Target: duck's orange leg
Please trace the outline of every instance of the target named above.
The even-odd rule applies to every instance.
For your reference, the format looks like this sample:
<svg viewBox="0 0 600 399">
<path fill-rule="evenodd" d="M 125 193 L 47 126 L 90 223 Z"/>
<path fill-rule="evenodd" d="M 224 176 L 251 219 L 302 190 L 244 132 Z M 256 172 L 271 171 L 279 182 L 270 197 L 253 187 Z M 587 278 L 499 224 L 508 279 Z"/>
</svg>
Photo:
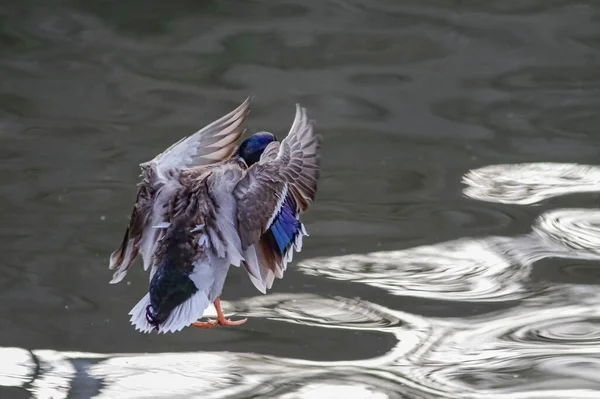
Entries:
<svg viewBox="0 0 600 399">
<path fill-rule="evenodd" d="M 233 321 L 225 318 L 222 312 L 220 305 L 220 299 L 218 298 L 214 301 L 214 305 L 217 312 L 217 320 L 210 320 L 206 322 L 202 322 L 198 321 L 191 324 L 197 328 L 206 329 L 214 327 L 218 325 L 227 326 L 235 326 L 240 325 L 246 322 L 247 320 L 246 318 L 237 321 Z"/>
</svg>

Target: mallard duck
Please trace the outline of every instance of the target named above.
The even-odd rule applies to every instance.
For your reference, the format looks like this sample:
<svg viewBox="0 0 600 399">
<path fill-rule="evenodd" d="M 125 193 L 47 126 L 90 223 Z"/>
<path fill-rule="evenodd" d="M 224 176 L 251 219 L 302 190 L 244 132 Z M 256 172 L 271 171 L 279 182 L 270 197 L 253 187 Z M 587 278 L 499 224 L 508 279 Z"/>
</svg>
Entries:
<svg viewBox="0 0 600 399">
<path fill-rule="evenodd" d="M 138 253 L 142 256 L 145 271 L 150 269 L 149 291 L 130 312 L 132 325 L 141 332 L 177 332 L 188 326 L 204 328 L 241 325 L 246 319 L 234 321 L 224 317 L 219 300 L 230 265 L 244 267 L 255 287 L 264 294 L 272 285 L 275 278 L 282 278 L 294 252 L 302 250 L 302 237 L 308 235 L 299 218 L 315 198 L 319 176 L 321 137 L 314 132 L 313 122 L 308 120 L 305 109 L 297 105 L 295 118 L 287 137 L 280 142 L 270 132 L 257 132 L 236 146 L 244 131 L 242 126 L 249 112 L 249 98 L 236 109 L 187 138 L 182 139 L 150 161 L 141 164 L 141 181 L 137 186 L 136 202 L 121 245 L 110 257 L 109 269 L 115 269 L 111 284 L 122 281 Z M 211 302 L 218 313 L 216 320 L 199 321 Z"/>
</svg>

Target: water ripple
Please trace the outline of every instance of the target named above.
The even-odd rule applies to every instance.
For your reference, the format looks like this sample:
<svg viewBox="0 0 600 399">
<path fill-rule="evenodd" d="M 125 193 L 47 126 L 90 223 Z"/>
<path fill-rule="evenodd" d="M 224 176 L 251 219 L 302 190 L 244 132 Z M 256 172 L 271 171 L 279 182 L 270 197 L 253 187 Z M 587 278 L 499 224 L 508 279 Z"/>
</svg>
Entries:
<svg viewBox="0 0 600 399">
<path fill-rule="evenodd" d="M 600 88 L 600 72 L 597 67 L 590 65 L 576 65 L 572 66 L 529 66 L 505 73 L 492 79 L 491 85 L 501 90 L 511 91 L 520 90 L 545 90 L 549 91 L 554 90 L 591 90 Z"/>
<path fill-rule="evenodd" d="M 520 281 L 526 272 L 515 266 L 500 253 L 496 252 L 494 243 L 481 240 L 465 239 L 428 246 L 423 246 L 400 251 L 378 252 L 361 255 L 355 254 L 337 257 L 319 258 L 300 262 L 298 266 L 306 274 L 365 284 L 383 289 L 394 295 L 405 295 L 442 300 L 481 301 L 502 301 L 518 299 L 524 295 Z"/>
<path fill-rule="evenodd" d="M 570 346 L 577 345 L 593 345 L 600 340 L 600 320 L 594 319 L 582 320 L 574 316 L 570 317 L 566 317 L 561 320 L 554 318 L 550 320 L 543 320 L 536 323 L 531 323 L 515 331 L 512 336 L 517 342 L 536 342 L 545 346 L 549 343 L 555 344 L 561 342 Z"/>
<path fill-rule="evenodd" d="M 556 246 L 563 247 L 569 252 L 576 252 L 580 256 L 588 255 L 593 259 L 600 257 L 600 211 L 593 209 L 560 209 L 545 213 L 538 218 L 533 227 L 533 231 L 539 235 L 542 239 Z"/>
<path fill-rule="evenodd" d="M 469 171 L 463 178 L 463 183 L 468 186 L 462 191 L 466 196 L 477 200 L 510 204 L 531 205 L 556 196 L 568 194 L 600 191 L 600 168 L 595 166 L 563 163 L 531 163 L 527 164 L 514 164 L 492 165 Z"/>
<path fill-rule="evenodd" d="M 552 289 L 544 296 L 526 299 L 514 308 L 477 316 L 458 318 L 426 318 L 377 306 L 378 311 L 401 322 L 384 328 L 398 338 L 398 345 L 386 353 L 372 359 L 329 362 L 293 359 L 249 353 L 214 352 L 100 355 L 96 354 L 43 351 L 28 352 L 14 348 L 1 348 L 0 369 L 0 386 L 28 386 L 33 398 L 67 397 L 77 384 L 100 382 L 102 387 L 96 398 L 158 398 L 162 397 L 221 398 L 256 397 L 267 398 L 340 398 L 350 395 L 360 398 L 421 398 L 512 399 L 589 398 L 600 389 L 600 349 L 597 345 L 600 297 L 596 291 L 560 286 Z M 247 306 L 256 310 L 254 316 L 276 317 L 287 316 L 284 321 L 297 317 L 313 306 L 321 312 L 324 306 L 334 306 L 337 310 L 325 316 L 325 320 L 353 318 L 342 314 L 348 301 L 340 298 L 340 303 L 310 295 L 280 296 L 273 300 L 262 297 L 251 299 Z M 373 304 L 360 302 L 348 314 L 364 314 Z M 291 321 L 312 324 L 315 316 Z M 361 316 L 357 328 L 362 328 L 364 320 L 377 318 Z M 80 371 L 80 377 L 75 376 L 75 363 Z M 368 321 L 369 328 L 380 328 Z M 37 373 L 34 358 L 40 366 Z"/>
<path fill-rule="evenodd" d="M 340 297 L 324 298 L 316 295 L 302 294 L 274 294 L 266 296 L 255 297 L 232 303 L 231 306 L 236 309 L 236 313 L 242 313 L 250 317 L 261 317 L 288 322 L 314 326 L 338 328 L 383 330 L 400 324 L 400 319 L 383 307 L 367 301 Z"/>
<path fill-rule="evenodd" d="M 426 386 L 439 387 L 447 392 L 471 392 L 471 395 L 462 397 L 477 397 L 496 398 L 511 393 L 513 398 L 551 398 L 558 397 L 585 398 L 592 389 L 597 390 L 600 386 L 600 379 L 596 378 L 599 364 L 600 350 L 595 343 L 598 339 L 597 322 L 600 312 L 595 304 L 600 298 L 596 293 L 582 293 L 563 287 L 550 291 L 547 296 L 528 299 L 516 308 L 465 319 L 430 319 L 432 327 L 437 333 L 421 344 L 423 350 L 397 362 L 397 366 L 411 378 Z M 555 388 L 568 386 L 585 387 L 590 391 L 563 391 L 564 396 L 555 396 Z M 555 377 L 554 384 L 548 382 L 548 372 Z M 574 358 L 580 358 L 581 364 L 575 365 Z"/>
<path fill-rule="evenodd" d="M 530 207 L 515 215 L 513 208 L 457 199 L 456 174 L 476 164 L 540 159 L 587 160 L 597 155 L 598 95 L 600 80 L 597 65 L 597 1 L 533 0 L 332 1 L 328 2 L 206 1 L 177 0 L 168 7 L 155 2 L 76 1 L 39 7 L 13 2 L 0 12 L 1 72 L 0 103 L 4 193 L 2 228 L 5 264 L 0 275 L 5 317 L 0 329 L 5 344 L 27 347 L 74 347 L 125 353 L 106 354 L 0 348 L 0 398 L 6 390 L 32 398 L 190 398 L 561 399 L 598 398 L 600 390 L 600 295 L 591 269 L 600 258 L 599 210 L 562 209 L 541 213 L 527 234 L 470 238 L 470 234 L 529 227 Z M 197 335 L 192 329 L 171 337 L 137 336 L 127 326 L 122 307 L 132 290 L 94 285 L 106 268 L 97 264 L 126 220 L 131 192 L 120 186 L 136 180 L 132 160 L 142 161 L 169 145 L 176 131 L 190 131 L 250 92 L 257 96 L 251 126 L 287 126 L 287 103 L 297 100 L 310 106 L 334 154 L 324 157 L 324 184 L 311 223 L 316 236 L 311 250 L 327 255 L 352 245 L 353 250 L 442 239 L 448 231 L 462 239 L 395 251 L 305 260 L 297 268 L 314 279 L 291 270 L 289 292 L 240 299 L 251 285 L 229 280 L 233 300 L 224 308 L 255 319 L 238 329 L 217 329 Z M 466 197 L 487 202 L 530 205 L 564 194 L 599 191 L 600 174 L 596 166 L 541 163 L 489 166 L 471 171 L 464 177 Z M 538 281 L 531 271 L 545 268 L 548 257 L 591 260 L 580 284 Z M 302 290 L 340 295 L 301 294 Z"/>
<path fill-rule="evenodd" d="M 484 239 L 508 260 L 507 262 L 521 266 L 524 270 L 536 262 L 548 258 L 595 260 L 600 260 L 600 253 L 598 245 L 600 241 L 600 232 L 595 222 L 600 219 L 600 211 L 584 209 L 560 209 L 543 213 L 533 222 L 532 232 L 514 237 L 489 237 Z"/>
</svg>

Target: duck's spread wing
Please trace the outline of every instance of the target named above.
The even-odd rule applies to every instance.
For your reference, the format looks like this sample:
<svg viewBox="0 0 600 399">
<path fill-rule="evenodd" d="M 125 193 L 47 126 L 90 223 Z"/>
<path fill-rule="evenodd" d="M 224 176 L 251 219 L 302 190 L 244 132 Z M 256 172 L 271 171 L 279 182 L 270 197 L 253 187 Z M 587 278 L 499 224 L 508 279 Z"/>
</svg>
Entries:
<svg viewBox="0 0 600 399">
<path fill-rule="evenodd" d="M 125 276 L 128 269 L 131 265 L 140 251 L 141 251 L 144 258 L 144 266 L 146 270 L 151 262 L 152 254 L 147 252 L 152 250 L 158 240 L 160 229 L 152 227 L 153 216 L 157 194 L 161 189 L 152 184 L 151 178 L 143 173 L 143 180 L 138 184 L 137 189 L 136 201 L 131 215 L 130 220 L 122 241 L 120 247 L 111 254 L 109 268 L 116 270 L 110 283 L 119 283 Z"/>
<path fill-rule="evenodd" d="M 239 182 L 234 191 L 238 212 L 238 228 L 245 260 L 245 266 L 254 285 L 263 293 L 271 287 L 275 277 L 281 278 L 294 251 L 300 252 L 302 244 L 302 237 L 306 232 L 299 218 L 315 197 L 319 175 L 321 137 L 315 134 L 312 122 L 307 119 L 306 110 L 297 105 L 296 117 L 288 135 L 280 144 L 276 142 L 271 143 L 264 152 L 259 162 L 248 169 L 246 176 Z"/>
<path fill-rule="evenodd" d="M 157 177 L 163 177 L 175 171 L 187 168 L 210 165 L 222 161 L 231 155 L 235 151 L 237 141 L 244 132 L 242 126 L 249 112 L 250 98 L 247 98 L 239 107 L 190 136 L 181 140 L 173 145 L 150 161 L 141 165 L 148 165 L 155 169 Z"/>
<path fill-rule="evenodd" d="M 111 255 L 109 269 L 116 269 L 111 283 L 117 283 L 123 279 L 138 253 L 141 253 L 144 259 L 144 268 L 148 269 L 153 262 L 153 255 L 164 228 L 168 222 L 163 215 L 165 206 L 180 186 L 178 179 L 181 171 L 188 168 L 206 166 L 220 162 L 230 156 L 235 149 L 237 140 L 243 133 L 242 125 L 249 111 L 249 98 L 236 109 L 192 135 L 178 142 L 152 160 L 141 164 L 142 180 L 137 187 L 137 196 L 131 218 L 120 247 Z"/>
</svg>

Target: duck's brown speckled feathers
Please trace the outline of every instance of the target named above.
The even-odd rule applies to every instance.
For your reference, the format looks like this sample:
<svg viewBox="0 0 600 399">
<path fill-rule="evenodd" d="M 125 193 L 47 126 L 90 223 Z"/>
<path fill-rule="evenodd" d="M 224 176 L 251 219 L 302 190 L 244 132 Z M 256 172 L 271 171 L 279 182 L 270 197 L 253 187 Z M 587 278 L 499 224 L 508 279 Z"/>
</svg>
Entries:
<svg viewBox="0 0 600 399">
<path fill-rule="evenodd" d="M 189 168 L 202 168 L 221 162 L 229 157 L 235 150 L 237 141 L 244 132 L 242 125 L 248 115 L 250 99 L 248 99 L 236 109 L 187 138 L 181 140 L 153 159 L 140 165 L 142 181 L 138 184 L 136 201 L 129 224 L 121 245 L 110 257 L 109 269 L 116 269 L 111 283 L 117 283 L 123 279 L 138 253 L 141 251 L 146 271 L 152 264 L 152 259 L 161 231 L 152 227 L 166 222 L 162 216 L 164 203 L 172 200 L 171 196 L 181 187 L 179 180 L 181 172 Z"/>
</svg>

